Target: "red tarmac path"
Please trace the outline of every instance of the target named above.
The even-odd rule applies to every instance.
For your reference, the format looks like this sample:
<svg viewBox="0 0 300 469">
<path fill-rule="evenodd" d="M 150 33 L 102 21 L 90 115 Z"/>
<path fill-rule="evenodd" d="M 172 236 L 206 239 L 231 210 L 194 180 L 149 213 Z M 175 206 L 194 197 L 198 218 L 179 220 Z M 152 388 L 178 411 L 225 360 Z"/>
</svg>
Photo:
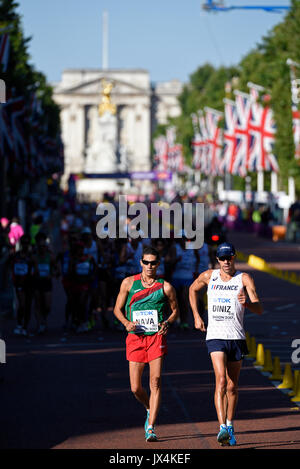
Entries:
<svg viewBox="0 0 300 469">
<path fill-rule="evenodd" d="M 234 448 L 221 448 L 216 441 L 218 427 L 213 400 L 214 378 L 205 345 L 205 335 L 198 331 L 181 332 L 171 329 L 168 340 L 169 352 L 164 364 L 163 381 L 163 398 L 157 426 L 158 443 L 145 443 L 143 429 L 145 413 L 142 407 L 134 398 L 129 390 L 128 367 L 125 357 L 125 332 L 107 331 L 94 331 L 87 334 L 68 336 L 65 340 L 62 334 L 64 295 L 60 283 L 56 282 L 52 311 L 49 320 L 49 331 L 44 337 L 16 338 L 11 334 L 16 321 L 7 319 L 2 323 L 7 349 L 7 363 L 4 367 L 4 380 L 0 385 L 0 448 L 112 449 L 112 455 L 118 449 L 186 450 L 193 449 L 216 449 L 227 451 L 252 448 L 261 449 L 300 449 L 300 408 L 273 385 L 268 378 L 255 368 L 250 360 L 245 360 L 241 371 L 239 400 L 235 423 L 238 445 Z M 300 287 L 258 271 L 254 270 L 244 263 L 238 263 L 237 267 L 251 272 L 256 282 L 258 293 L 265 309 L 263 316 L 259 317 L 246 312 L 245 329 L 259 341 L 268 346 L 281 357 L 281 362 L 291 362 L 291 341 L 300 337 L 299 299 Z M 230 233 L 229 237 L 239 251 L 255 254 L 288 269 L 300 272 L 300 246 L 274 243 L 246 233 Z M 36 326 L 33 319 L 30 326 Z"/>
</svg>

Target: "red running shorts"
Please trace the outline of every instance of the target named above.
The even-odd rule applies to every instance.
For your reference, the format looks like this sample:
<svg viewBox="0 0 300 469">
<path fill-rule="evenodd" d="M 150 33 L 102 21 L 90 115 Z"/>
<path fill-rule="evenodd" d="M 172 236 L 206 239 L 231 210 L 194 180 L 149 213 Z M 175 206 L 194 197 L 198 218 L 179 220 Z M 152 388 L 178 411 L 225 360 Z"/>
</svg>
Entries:
<svg viewBox="0 0 300 469">
<path fill-rule="evenodd" d="M 167 354 L 167 341 L 165 335 L 158 335 L 158 333 L 152 335 L 136 334 L 129 333 L 126 339 L 126 357 L 128 361 L 135 362 L 148 363 L 153 360 Z"/>
</svg>

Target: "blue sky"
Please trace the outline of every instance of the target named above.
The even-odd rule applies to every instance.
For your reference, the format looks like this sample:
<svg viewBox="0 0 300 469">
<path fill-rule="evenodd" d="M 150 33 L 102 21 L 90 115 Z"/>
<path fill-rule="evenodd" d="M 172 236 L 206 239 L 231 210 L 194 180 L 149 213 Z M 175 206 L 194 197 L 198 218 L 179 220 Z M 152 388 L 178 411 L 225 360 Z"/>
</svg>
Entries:
<svg viewBox="0 0 300 469">
<path fill-rule="evenodd" d="M 271 29 L 284 18 L 286 11 L 278 14 L 261 11 L 249 11 L 237 10 L 225 13 L 205 13 L 201 7 L 203 0 L 40 0 L 18 0 L 20 13 L 23 18 L 23 27 L 26 37 L 32 36 L 29 50 L 32 62 L 38 70 L 42 71 L 51 82 L 59 81 L 63 70 L 67 68 L 102 68 L 102 11 L 107 10 L 109 18 L 109 68 L 147 69 L 153 82 L 163 81 L 176 78 L 187 83 L 190 74 L 207 61 L 215 66 L 237 64 L 261 39 Z M 225 5 L 290 5 L 288 0 L 225 0 Z"/>
</svg>

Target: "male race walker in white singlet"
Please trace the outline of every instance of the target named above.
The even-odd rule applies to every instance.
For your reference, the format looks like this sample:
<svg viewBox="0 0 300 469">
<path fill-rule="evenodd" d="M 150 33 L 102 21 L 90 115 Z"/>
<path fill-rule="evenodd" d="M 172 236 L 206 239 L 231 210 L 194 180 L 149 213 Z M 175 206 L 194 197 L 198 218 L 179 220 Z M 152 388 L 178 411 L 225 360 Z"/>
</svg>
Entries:
<svg viewBox="0 0 300 469">
<path fill-rule="evenodd" d="M 206 338 L 206 345 L 211 358 L 215 375 L 215 391 L 214 400 L 220 428 L 217 439 L 221 445 L 236 445 L 236 440 L 234 434 L 233 422 L 238 396 L 238 381 L 243 358 L 248 352 L 243 322 L 245 308 L 256 314 L 262 314 L 262 307 L 259 301 L 254 282 L 250 275 L 236 270 L 235 265 L 235 247 L 229 243 L 222 243 L 217 250 L 216 256 L 221 269 L 210 269 L 200 274 L 190 287 L 189 292 L 189 298 L 194 318 L 195 328 L 206 332 L 204 323 L 197 309 L 197 293 L 207 286 L 208 308 L 208 322 Z M 246 292 L 249 298 L 248 302 Z"/>
</svg>

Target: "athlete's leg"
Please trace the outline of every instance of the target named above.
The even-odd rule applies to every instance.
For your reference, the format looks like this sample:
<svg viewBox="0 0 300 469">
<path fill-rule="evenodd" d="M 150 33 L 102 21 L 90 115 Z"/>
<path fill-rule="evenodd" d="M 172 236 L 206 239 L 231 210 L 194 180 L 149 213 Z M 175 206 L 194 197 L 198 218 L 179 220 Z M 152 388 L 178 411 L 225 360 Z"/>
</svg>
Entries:
<svg viewBox="0 0 300 469">
<path fill-rule="evenodd" d="M 134 362 L 129 361 L 129 374 L 130 380 L 131 390 L 137 400 L 143 404 L 146 410 L 150 409 L 149 408 L 149 397 L 146 391 L 142 386 L 142 374 L 144 370 L 145 364 L 146 363 Z"/>
<path fill-rule="evenodd" d="M 52 296 L 52 291 L 46 291 L 44 297 L 44 302 L 45 307 L 44 312 L 45 324 L 47 320 L 48 315 L 49 316 L 51 308 Z"/>
<path fill-rule="evenodd" d="M 26 289 L 25 292 L 25 305 L 24 324 L 24 329 L 27 331 L 31 316 L 32 295 L 32 293 L 30 289 Z"/>
<path fill-rule="evenodd" d="M 226 424 L 226 415 L 225 410 L 226 403 L 225 399 L 226 395 L 226 368 L 227 358 L 225 353 L 221 351 L 215 351 L 210 354 L 212 362 L 215 375 L 215 388 L 214 401 L 218 419 L 220 425 Z"/>
<path fill-rule="evenodd" d="M 161 401 L 161 378 L 163 362 L 163 356 L 160 357 L 149 362 L 149 370 L 150 374 L 149 378 L 150 392 L 150 408 L 149 425 L 154 425 L 158 414 Z"/>
<path fill-rule="evenodd" d="M 23 290 L 16 290 L 16 294 L 18 302 L 17 318 L 17 322 L 18 326 L 23 326 L 24 322 L 25 308 L 25 300 L 26 296 L 25 294 L 25 290 L 21 289 Z"/>
<path fill-rule="evenodd" d="M 39 287 L 35 290 L 34 294 L 35 304 L 35 310 L 34 308 L 37 325 L 37 329 L 39 330 L 41 323 L 41 315 L 42 305 L 40 288 Z"/>
<path fill-rule="evenodd" d="M 227 362 L 226 375 L 227 386 L 226 391 L 228 405 L 227 406 L 227 418 L 230 422 L 233 420 L 238 399 L 238 383 L 242 362 L 242 360 L 238 361 Z"/>
</svg>

